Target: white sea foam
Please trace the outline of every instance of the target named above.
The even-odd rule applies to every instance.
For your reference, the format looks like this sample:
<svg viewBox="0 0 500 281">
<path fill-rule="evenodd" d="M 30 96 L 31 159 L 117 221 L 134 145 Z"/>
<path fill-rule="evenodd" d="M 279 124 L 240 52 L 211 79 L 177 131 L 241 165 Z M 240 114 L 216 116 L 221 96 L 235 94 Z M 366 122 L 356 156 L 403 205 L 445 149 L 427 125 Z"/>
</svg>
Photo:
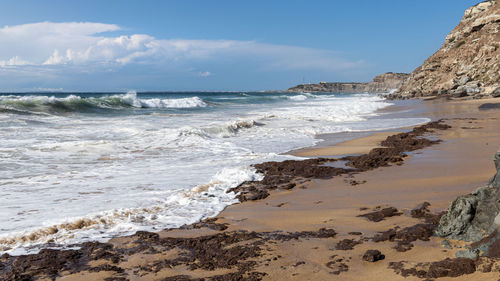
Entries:
<svg viewBox="0 0 500 281">
<path fill-rule="evenodd" d="M 291 100 L 298 101 L 302 101 L 307 99 L 308 97 L 305 95 L 296 95 L 294 96 L 288 96 L 287 98 Z"/>
<path fill-rule="evenodd" d="M 159 191 L 157 201 L 161 201 L 156 204 L 145 207 L 118 209 L 95 213 L 80 217 L 67 218 L 57 223 L 48 223 L 43 227 L 29 229 L 18 232 L 0 235 L 0 252 L 5 252 L 13 254 L 20 254 L 39 251 L 39 245 L 50 243 L 62 245 L 92 240 L 103 241 L 115 235 L 127 235 L 139 230 L 145 230 L 154 231 L 160 228 L 179 227 L 185 224 L 193 223 L 204 218 L 214 216 L 222 210 L 225 206 L 237 202 L 233 192 L 228 192 L 229 189 L 237 186 L 243 182 L 261 180 L 263 176 L 256 173 L 255 169 L 248 167 L 226 168 L 216 174 L 208 184 L 198 186 L 187 192 L 180 190 L 173 190 L 165 194 Z"/>
<path fill-rule="evenodd" d="M 128 104 L 131 106 L 141 108 L 185 108 L 202 107 L 206 107 L 207 105 L 203 100 L 198 97 L 194 97 L 174 99 L 161 99 L 157 98 L 149 99 L 141 99 L 137 98 L 137 93 L 134 91 L 130 91 L 124 95 L 118 96 L 123 102 Z"/>
</svg>

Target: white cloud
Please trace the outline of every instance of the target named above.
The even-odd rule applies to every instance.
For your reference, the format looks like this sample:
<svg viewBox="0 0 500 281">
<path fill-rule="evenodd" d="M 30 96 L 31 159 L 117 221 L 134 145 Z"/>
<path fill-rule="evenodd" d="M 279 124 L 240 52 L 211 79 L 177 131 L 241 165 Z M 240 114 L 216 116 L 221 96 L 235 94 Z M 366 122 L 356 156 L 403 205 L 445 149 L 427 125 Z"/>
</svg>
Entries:
<svg viewBox="0 0 500 281">
<path fill-rule="evenodd" d="M 343 59 L 336 52 L 292 46 L 268 44 L 253 41 L 211 40 L 158 39 L 149 35 L 141 34 L 114 36 L 101 34 L 105 32 L 120 31 L 120 26 L 109 24 L 85 22 L 65 22 L 61 23 L 41 22 L 12 26 L 7 26 L 0 28 L 0 67 L 27 66 L 40 67 L 72 65 L 94 67 L 98 66 L 111 67 L 117 67 L 132 63 L 147 64 L 155 64 L 184 63 L 192 66 L 198 62 L 204 62 L 212 60 L 216 62 L 246 60 L 259 63 L 259 67 L 277 69 L 309 69 L 335 71 L 359 67 L 363 62 Z M 202 72 L 199 76 L 209 76 L 211 72 Z"/>
<path fill-rule="evenodd" d="M 24 60 L 17 56 L 14 56 L 7 60 L 0 60 L 0 67 L 13 66 L 18 66 L 31 64 L 29 62 Z"/>
<path fill-rule="evenodd" d="M 203 77 L 207 77 L 212 75 L 212 73 L 208 71 L 204 71 L 206 72 L 201 72 L 200 71 L 199 76 Z"/>
</svg>

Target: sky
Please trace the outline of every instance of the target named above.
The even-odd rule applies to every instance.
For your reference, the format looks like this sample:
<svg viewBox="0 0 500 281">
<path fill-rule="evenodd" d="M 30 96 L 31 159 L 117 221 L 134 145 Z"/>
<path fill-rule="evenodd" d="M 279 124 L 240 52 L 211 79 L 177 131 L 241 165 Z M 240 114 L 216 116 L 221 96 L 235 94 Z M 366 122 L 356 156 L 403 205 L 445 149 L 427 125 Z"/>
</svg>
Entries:
<svg viewBox="0 0 500 281">
<path fill-rule="evenodd" d="M 359 0 L 355 1 L 233 0 L 136 0 L 79 1 L 73 0 L 2 0 L 0 4 L 0 92 L 36 91 L 229 91 L 280 90 L 302 83 L 315 83 L 321 81 L 370 81 L 375 75 L 386 72 L 410 72 L 441 47 L 446 35 L 459 23 L 465 9 L 479 2 L 470 0 Z"/>
</svg>

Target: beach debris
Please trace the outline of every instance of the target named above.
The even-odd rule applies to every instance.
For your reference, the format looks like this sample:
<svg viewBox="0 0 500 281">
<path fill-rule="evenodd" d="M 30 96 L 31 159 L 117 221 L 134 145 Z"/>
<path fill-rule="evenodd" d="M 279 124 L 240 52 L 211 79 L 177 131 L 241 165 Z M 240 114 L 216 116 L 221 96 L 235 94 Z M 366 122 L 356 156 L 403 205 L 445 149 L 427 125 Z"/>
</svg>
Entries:
<svg viewBox="0 0 500 281">
<path fill-rule="evenodd" d="M 429 209 L 428 208 L 431 204 L 428 202 L 422 202 L 424 203 L 419 204 L 416 208 L 412 209 L 410 213 L 411 217 L 416 218 L 426 218 L 430 213 Z"/>
<path fill-rule="evenodd" d="M 377 234 L 371 239 L 375 242 L 391 241 L 398 242 L 394 248 L 398 251 L 403 252 L 410 250 L 413 246 L 412 242 L 419 240 L 424 241 L 428 241 L 433 234 L 436 227 L 436 224 L 425 223 L 427 224 L 418 224 L 400 229 L 397 227 Z"/>
<path fill-rule="evenodd" d="M 336 250 L 351 250 L 355 248 L 353 247 L 359 244 L 362 244 L 362 240 L 356 241 L 353 239 L 343 239 L 336 244 L 335 247 Z"/>
<path fill-rule="evenodd" d="M 345 178 L 344 182 L 348 183 L 352 186 L 354 186 L 366 183 L 368 181 L 364 180 L 359 181 L 352 179 L 348 180 L 346 179 Z"/>
<path fill-rule="evenodd" d="M 385 255 L 384 255 L 378 250 L 367 250 L 364 254 L 362 258 L 364 261 L 373 262 L 377 262 L 377 261 L 385 259 Z"/>
<path fill-rule="evenodd" d="M 337 275 L 341 274 L 343 272 L 347 272 L 349 268 L 347 264 L 345 262 L 344 264 L 345 258 L 339 257 L 336 255 L 334 255 L 329 258 L 333 259 L 327 263 L 326 264 L 327 267 L 333 270 L 330 274 Z"/>
<path fill-rule="evenodd" d="M 402 213 L 397 210 L 396 208 L 392 207 L 388 207 L 380 210 L 360 215 L 357 216 L 366 218 L 371 221 L 375 222 L 379 222 L 383 220 L 387 217 L 398 216 L 402 214 Z"/>
<path fill-rule="evenodd" d="M 437 129 L 440 130 L 445 130 L 451 127 L 447 124 L 443 124 L 444 120 L 441 119 L 416 127 L 411 131 L 389 136 L 380 144 L 385 147 L 371 149 L 370 153 L 357 156 L 348 156 L 341 159 L 342 160 L 348 160 L 347 165 L 362 171 L 370 170 L 388 165 L 392 163 L 401 163 L 407 155 L 403 152 L 410 152 L 442 142 L 439 140 L 431 140 L 421 137 L 425 134 Z"/>
<path fill-rule="evenodd" d="M 213 230 L 222 231 L 227 229 L 229 224 L 227 223 L 217 223 L 215 222 L 219 219 L 217 218 L 209 218 L 201 221 L 197 223 L 195 223 L 188 225 L 184 225 L 179 228 L 188 230 L 191 229 L 195 229 L 208 228 Z"/>
<path fill-rule="evenodd" d="M 389 262 L 389 268 L 393 269 L 396 273 L 402 275 L 403 277 L 414 276 L 421 278 L 423 278 L 457 277 L 467 274 L 473 274 L 476 270 L 476 261 L 479 265 L 482 261 L 477 261 L 466 258 L 456 258 L 452 259 L 448 258 L 443 260 L 434 262 L 428 262 L 412 264 L 403 261 L 399 262 Z M 489 271 L 482 271 L 485 272 L 491 272 Z"/>
<path fill-rule="evenodd" d="M 301 160 L 286 160 L 281 162 L 271 161 L 253 165 L 256 169 L 258 173 L 264 174 L 264 178 L 260 181 L 247 181 L 234 188 L 229 189 L 228 192 L 235 192 L 239 202 L 260 200 L 266 198 L 270 195 L 269 190 L 289 190 L 295 188 L 296 186 L 305 187 L 302 182 L 309 179 L 329 179 L 341 175 L 349 175 L 393 164 L 401 164 L 406 156 L 405 152 L 414 151 L 440 142 L 440 140 L 430 140 L 423 137 L 424 134 L 432 132 L 434 130 L 445 130 L 451 127 L 442 120 L 439 120 L 415 127 L 412 131 L 398 134 L 388 137 L 381 144 L 386 147 L 372 149 L 368 154 L 353 156 L 347 156 L 339 159 L 331 158 L 317 158 Z M 329 166 L 324 164 L 337 161 L 346 161 L 349 169 Z M 353 186 L 367 182 L 354 180 L 350 182 Z"/>
<path fill-rule="evenodd" d="M 128 257 L 132 255 L 147 255 L 175 253 L 168 258 L 155 259 L 134 267 L 133 271 L 141 276 L 150 274 L 154 275 L 164 269 L 169 269 L 178 266 L 192 270 L 201 270 L 212 271 L 216 269 L 232 269 L 237 270 L 228 274 L 212 276 L 213 280 L 261 280 L 265 273 L 254 271 L 257 264 L 253 259 L 263 256 L 268 242 L 282 242 L 301 239 L 323 239 L 334 238 L 337 234 L 333 228 L 322 228 L 312 231 L 284 232 L 280 231 L 268 232 L 226 231 L 211 235 L 192 237 L 160 237 L 159 234 L 140 230 L 133 235 L 119 238 L 120 242 L 114 244 L 110 243 L 88 242 L 71 246 L 79 249 L 65 250 L 45 249 L 36 254 L 17 256 L 11 256 L 7 254 L 0 256 L 0 280 L 32 280 L 36 278 L 46 277 L 52 280 L 64 273 L 69 274 L 80 272 L 98 272 L 102 271 L 111 272 L 114 278 L 126 278 L 125 267 L 122 263 L 128 261 L 122 257 Z M 215 219 L 209 219 L 185 228 L 194 229 L 215 223 Z M 185 275 L 179 275 L 169 280 L 197 280 Z M 99 266 L 92 266 L 91 261 L 99 261 Z M 271 259 L 274 261 L 282 257 L 279 255 Z"/>
</svg>

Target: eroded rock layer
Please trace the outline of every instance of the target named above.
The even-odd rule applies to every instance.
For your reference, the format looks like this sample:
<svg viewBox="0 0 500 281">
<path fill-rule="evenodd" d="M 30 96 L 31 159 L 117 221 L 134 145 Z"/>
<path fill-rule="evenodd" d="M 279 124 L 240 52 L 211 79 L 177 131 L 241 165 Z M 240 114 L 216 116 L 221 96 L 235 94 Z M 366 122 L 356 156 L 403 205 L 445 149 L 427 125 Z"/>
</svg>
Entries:
<svg viewBox="0 0 500 281">
<path fill-rule="evenodd" d="M 500 3 L 495 0 L 490 0 L 478 4 L 466 10 L 461 21 L 446 38 L 441 48 L 431 56 L 419 67 L 412 72 L 410 76 L 392 96 L 394 98 L 409 98 L 431 96 L 471 97 L 475 98 L 490 97 L 500 97 Z"/>
</svg>

